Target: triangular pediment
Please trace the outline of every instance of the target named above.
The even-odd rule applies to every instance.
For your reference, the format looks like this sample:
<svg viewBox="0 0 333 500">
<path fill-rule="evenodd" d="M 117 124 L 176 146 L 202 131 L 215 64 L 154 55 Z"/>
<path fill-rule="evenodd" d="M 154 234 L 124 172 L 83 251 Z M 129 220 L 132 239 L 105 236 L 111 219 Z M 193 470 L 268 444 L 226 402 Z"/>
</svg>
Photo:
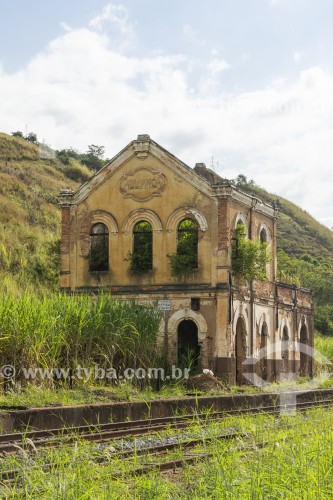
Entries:
<svg viewBox="0 0 333 500">
<path fill-rule="evenodd" d="M 66 202 L 72 204 L 76 204 L 81 202 L 102 185 L 118 171 L 125 170 L 119 181 L 119 187 L 124 197 L 131 197 L 137 201 L 145 201 L 154 196 L 159 196 L 166 186 L 166 179 L 164 174 L 158 169 L 154 169 L 154 158 L 162 163 L 169 171 L 188 183 L 207 196 L 212 196 L 213 192 L 210 182 L 198 174 L 191 168 L 171 153 L 152 140 L 148 135 L 139 135 L 137 140 L 132 141 L 74 193 L 62 191 L 61 196 L 61 202 Z M 127 164 L 133 163 L 133 159 L 136 159 L 134 168 L 126 168 Z"/>
</svg>

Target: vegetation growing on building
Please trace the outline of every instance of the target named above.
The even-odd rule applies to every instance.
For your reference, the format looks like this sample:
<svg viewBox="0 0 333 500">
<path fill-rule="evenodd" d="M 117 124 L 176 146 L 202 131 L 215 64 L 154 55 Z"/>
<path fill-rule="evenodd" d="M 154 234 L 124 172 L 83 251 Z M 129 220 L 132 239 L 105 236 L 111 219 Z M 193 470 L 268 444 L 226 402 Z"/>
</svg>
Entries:
<svg viewBox="0 0 333 500">
<path fill-rule="evenodd" d="M 232 252 L 232 268 L 234 277 L 237 282 L 249 282 L 254 279 L 265 280 L 267 279 L 266 270 L 266 265 L 270 262 L 271 258 L 267 248 L 267 243 L 263 243 L 258 240 L 251 240 L 246 238 L 245 227 L 243 224 L 238 224 L 236 230 L 236 236 Z"/>
<path fill-rule="evenodd" d="M 175 254 L 169 254 L 168 257 L 170 262 L 171 274 L 175 277 L 182 277 L 187 275 L 194 270 L 198 268 L 198 226 L 197 222 L 191 219 L 185 219 L 178 225 L 177 240 L 177 248 Z"/>
<path fill-rule="evenodd" d="M 153 233 L 151 224 L 146 221 L 140 221 L 135 224 L 133 231 L 133 249 L 132 253 L 129 253 L 126 260 L 130 262 L 130 269 L 133 274 L 140 274 L 148 272 L 153 269 Z"/>
</svg>

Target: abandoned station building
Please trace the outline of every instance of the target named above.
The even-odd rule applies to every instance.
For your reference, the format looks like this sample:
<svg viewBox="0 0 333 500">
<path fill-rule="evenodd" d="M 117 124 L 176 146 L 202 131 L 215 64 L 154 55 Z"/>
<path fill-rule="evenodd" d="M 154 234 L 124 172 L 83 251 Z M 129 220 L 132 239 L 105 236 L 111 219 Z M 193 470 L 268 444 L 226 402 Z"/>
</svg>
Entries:
<svg viewBox="0 0 333 500">
<path fill-rule="evenodd" d="M 313 347 L 313 307 L 311 291 L 278 282 L 276 278 L 276 229 L 277 209 L 240 190 L 200 163 L 193 170 L 146 135 L 141 135 L 127 146 L 75 192 L 65 189 L 59 194 L 62 208 L 61 285 L 63 290 L 92 292 L 103 288 L 119 299 L 137 299 L 141 304 L 149 303 L 165 310 L 160 329 L 161 347 L 171 363 L 177 364 L 190 348 L 194 362 L 199 363 L 200 369 L 209 368 L 229 384 L 246 382 L 245 373 L 253 372 L 263 380 L 274 380 L 284 373 L 312 374 L 312 358 L 302 346 Z M 266 267 L 267 281 L 254 280 L 247 285 L 238 286 L 233 278 L 232 265 L 232 250 L 235 244 L 236 228 L 241 223 L 245 226 L 246 238 L 265 242 L 272 258 Z"/>
</svg>

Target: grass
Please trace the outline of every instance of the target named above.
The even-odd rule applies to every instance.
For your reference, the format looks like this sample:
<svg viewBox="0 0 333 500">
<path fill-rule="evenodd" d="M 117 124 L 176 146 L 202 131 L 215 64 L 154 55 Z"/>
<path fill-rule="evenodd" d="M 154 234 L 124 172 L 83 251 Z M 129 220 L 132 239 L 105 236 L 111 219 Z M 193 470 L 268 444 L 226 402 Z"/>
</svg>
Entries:
<svg viewBox="0 0 333 500">
<path fill-rule="evenodd" d="M 333 416 L 331 410 L 315 409 L 306 413 L 277 418 L 267 415 L 231 417 L 219 422 L 200 424 L 194 422 L 190 429 L 177 431 L 181 439 L 201 437 L 203 443 L 194 450 L 199 453 L 211 453 L 210 457 L 194 465 L 186 466 L 177 474 L 161 474 L 155 471 L 143 476 L 130 476 L 131 469 L 150 462 L 156 462 L 155 458 L 140 457 L 134 454 L 131 460 L 120 460 L 112 457 L 112 451 L 117 444 L 111 442 L 103 446 L 78 440 L 75 446 L 63 445 L 57 449 L 48 449 L 1 458 L 2 470 L 20 469 L 21 473 L 14 484 L 1 486 L 0 492 L 3 498 L 74 499 L 195 499 L 238 499 L 242 500 L 281 499 L 330 499 L 333 495 L 333 469 L 332 465 L 333 443 Z M 216 436 L 227 431 L 237 432 L 239 436 L 231 441 L 219 441 Z M 175 451 L 158 460 L 169 460 L 183 456 L 181 451 Z M 176 434 L 170 430 L 159 434 L 159 438 Z M 51 464 L 51 469 L 45 469 L 45 463 Z M 115 477 L 116 472 L 121 474 Z"/>
<path fill-rule="evenodd" d="M 67 406 L 88 404 L 109 403 L 120 401 L 147 401 L 155 399 L 169 399 L 184 397 L 186 396 L 186 390 L 181 383 L 163 387 L 161 391 L 156 392 L 149 386 L 143 390 L 128 381 L 111 387 L 108 385 L 88 385 L 76 387 L 71 390 L 67 388 L 62 388 L 58 389 L 43 387 L 30 384 L 26 387 L 13 391 L 11 391 L 0 397 L 0 406 L 23 406 L 31 408 L 50 406 Z"/>
<path fill-rule="evenodd" d="M 15 367 L 17 381 L 24 383 L 24 370 L 31 368 L 48 368 L 75 369 L 79 366 L 91 368 L 97 366 L 106 369 L 110 367 L 117 369 L 161 366 L 157 346 L 157 335 L 162 315 L 154 306 L 140 306 L 133 301 L 119 302 L 106 293 L 95 297 L 83 295 L 46 294 L 39 296 L 29 292 L 19 295 L 9 293 L 0 295 L 0 323 L 1 327 L 0 346 L 0 366 L 11 365 Z M 37 375 L 35 383 L 43 382 Z M 48 383 L 50 379 L 46 378 L 44 382 Z"/>
<path fill-rule="evenodd" d="M 327 358 L 333 363 L 333 337 L 316 335 L 315 338 L 314 346 L 316 350 L 317 350 Z"/>
<path fill-rule="evenodd" d="M 110 363 L 120 364 L 126 362 L 129 366 L 133 366 L 140 361 L 140 367 L 149 364 L 159 366 L 161 362 L 156 348 L 156 337 L 150 326 L 141 340 L 136 332 L 138 328 L 145 332 L 144 323 L 148 321 L 151 310 L 141 309 L 141 317 L 135 313 L 135 303 L 129 303 L 126 314 L 132 311 L 132 323 L 129 318 L 112 323 L 111 316 L 117 314 L 119 304 L 107 296 L 102 296 L 95 300 L 85 297 L 72 297 L 52 295 L 52 299 L 26 295 L 18 300 L 16 296 L 7 295 L 6 299 L 0 296 L 0 320 L 4 317 L 0 348 L 0 366 L 7 364 L 15 364 L 19 374 L 19 366 L 67 366 L 71 359 L 76 359 L 78 363 L 90 367 L 96 365 L 97 361 L 103 365 Z M 134 380 L 106 382 L 105 380 L 74 380 L 73 389 L 69 389 L 69 381 L 64 381 L 58 384 L 49 379 L 25 383 L 18 376 L 16 385 L 9 387 L 9 392 L 0 397 L 0 405 L 39 407 L 53 405 L 71 405 L 100 403 L 116 401 L 136 401 L 185 397 L 189 392 L 182 380 L 166 383 L 156 392 L 156 383 L 147 381 L 140 385 Z M 327 372 L 332 371 L 329 366 L 320 366 L 316 364 L 316 378 L 309 380 L 298 380 L 300 390 L 316 388 L 323 389 L 333 387 L 333 380 Z M 260 388 L 253 386 L 233 386 L 223 390 L 206 392 L 190 390 L 190 394 L 217 396 L 225 395 L 252 394 L 263 392 Z M 315 348 L 333 362 L 333 337 L 315 336 Z M 107 338 L 123 342 L 116 357 L 113 349 L 108 352 L 105 346 Z M 265 388 L 265 392 L 287 390 L 294 386 L 294 382 L 285 382 Z M 122 354 L 126 349 L 130 346 L 125 359 Z M 158 325 L 158 317 L 155 317 L 155 329 Z M 148 356 L 146 349 L 149 344 L 151 346 Z M 103 315 L 109 320 L 103 324 Z M 127 310 L 122 303 L 121 311 Z M 102 325 L 98 331 L 96 324 Z M 103 358 L 99 357 L 103 348 Z"/>
<path fill-rule="evenodd" d="M 44 287 L 48 289 L 58 287 L 59 260 L 60 223 L 60 213 L 57 196 L 62 188 L 69 187 L 76 191 L 82 179 L 79 174 L 75 180 L 74 170 L 82 168 L 71 164 L 66 167 L 57 159 L 41 159 L 38 146 L 23 139 L 0 133 L 0 289 L 5 290 L 21 290 L 29 286 L 37 291 Z M 89 173 L 84 166 L 84 181 Z"/>
</svg>

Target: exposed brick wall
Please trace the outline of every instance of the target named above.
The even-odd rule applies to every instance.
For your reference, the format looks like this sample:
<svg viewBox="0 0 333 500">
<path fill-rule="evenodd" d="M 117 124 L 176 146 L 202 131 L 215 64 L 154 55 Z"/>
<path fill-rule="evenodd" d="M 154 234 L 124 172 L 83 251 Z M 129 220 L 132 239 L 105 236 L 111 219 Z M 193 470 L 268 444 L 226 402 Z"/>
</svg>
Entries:
<svg viewBox="0 0 333 500">
<path fill-rule="evenodd" d="M 70 217 L 71 219 L 70 211 L 70 207 L 63 206 L 62 209 L 61 234 L 61 253 L 60 286 L 63 288 L 69 288 L 70 260 Z"/>
<path fill-rule="evenodd" d="M 81 251 L 83 256 L 88 256 L 90 247 L 90 230 L 93 219 L 92 215 L 90 214 L 86 217 L 85 217 L 81 223 L 80 228 L 80 243 Z"/>
<path fill-rule="evenodd" d="M 62 257 L 66 255 L 69 255 L 70 251 L 70 207 L 63 207 L 62 210 L 61 232 L 61 253 Z M 63 269 L 63 268 L 60 270 L 69 270 L 67 269 Z"/>
<path fill-rule="evenodd" d="M 229 248 L 230 244 L 230 227 L 231 223 L 230 202 L 230 198 L 219 198 L 218 203 L 218 250 L 225 250 Z"/>
<path fill-rule="evenodd" d="M 277 290 L 279 300 L 281 300 L 285 303 L 293 304 L 294 295 L 294 291 L 292 288 L 280 286 L 278 284 L 278 292 Z"/>
<path fill-rule="evenodd" d="M 274 283 L 267 281 L 263 281 L 255 280 L 253 283 L 253 288 L 256 296 L 263 297 L 263 298 L 267 297 L 268 298 L 274 296 L 275 292 L 275 287 Z"/>
</svg>

